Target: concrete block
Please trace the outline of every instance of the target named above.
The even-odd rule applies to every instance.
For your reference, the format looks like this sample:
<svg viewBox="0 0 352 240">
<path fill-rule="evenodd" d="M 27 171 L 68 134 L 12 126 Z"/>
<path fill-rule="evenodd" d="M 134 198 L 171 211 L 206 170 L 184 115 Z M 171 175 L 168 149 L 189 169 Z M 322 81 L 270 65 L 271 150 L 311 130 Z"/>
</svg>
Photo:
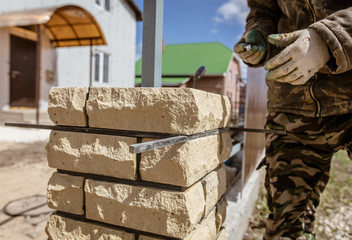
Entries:
<svg viewBox="0 0 352 240">
<path fill-rule="evenodd" d="M 136 179 L 136 155 L 129 152 L 129 145 L 136 143 L 136 138 L 120 137 L 116 136 L 100 135 L 81 133 L 68 132 L 52 131 L 50 137 L 49 141 L 46 147 L 47 153 L 48 163 L 50 167 L 65 170 L 76 172 L 96 174 L 100 175 L 133 180 Z"/>
<path fill-rule="evenodd" d="M 225 193 L 226 191 L 226 169 L 224 164 L 222 164 L 218 169 L 212 172 L 202 179 L 203 189 L 204 187 L 205 201 L 205 208 L 204 215 L 207 215 L 214 207 Z"/>
<path fill-rule="evenodd" d="M 216 207 L 216 225 L 217 231 L 221 231 L 220 230 L 222 226 L 225 221 L 226 217 L 227 205 L 228 205 L 226 197 L 224 196 L 218 203 Z"/>
<path fill-rule="evenodd" d="M 227 240 L 226 231 L 226 229 L 225 228 L 221 228 L 217 235 L 217 236 L 216 240 Z"/>
<path fill-rule="evenodd" d="M 190 141 L 186 143 L 182 143 L 142 153 L 140 168 L 141 176 L 143 180 L 148 181 L 168 184 L 186 187 L 190 186 L 202 178 L 217 167 L 221 163 L 229 157 L 232 146 L 230 133 L 226 132 L 220 134 L 197 139 Z M 150 139 L 146 139 L 145 141 L 150 141 Z"/>
<path fill-rule="evenodd" d="M 49 94 L 48 105 L 48 109 L 49 117 L 54 124 L 59 125 L 82 126 L 88 126 L 86 110 L 86 101 L 88 97 L 88 87 L 75 87 L 59 88 L 55 87 L 50 90 Z"/>
<path fill-rule="evenodd" d="M 50 179 L 48 183 L 47 190 L 47 201 L 48 207 L 52 208 L 52 209 L 70 213 L 80 215 L 84 215 L 84 184 L 85 178 L 76 176 L 72 176 L 67 174 L 61 174 L 57 172 L 54 172 Z"/>
<path fill-rule="evenodd" d="M 171 237 L 180 238 L 186 237 L 194 228 L 201 219 L 203 214 L 205 203 L 203 189 L 201 183 L 197 183 L 185 191 L 181 192 L 160 189 L 149 187 L 133 186 L 122 184 L 97 181 L 87 179 L 85 185 L 86 207 L 86 218 L 115 225 Z"/>
<path fill-rule="evenodd" d="M 89 97 L 87 104 L 87 111 L 89 119 L 89 126 L 103 128 L 166 133 L 184 134 L 188 135 L 213 129 L 224 127 L 228 125 L 231 117 L 231 103 L 228 97 L 194 89 L 180 88 L 90 88 Z"/>
<path fill-rule="evenodd" d="M 46 227 L 46 232 L 48 236 L 48 240 L 101 240 L 105 239 L 112 240 L 135 240 L 135 234 L 126 232 L 122 230 L 115 229 L 99 224 L 89 222 L 85 222 L 71 219 L 66 217 L 63 217 L 55 213 L 49 217 Z"/>
</svg>

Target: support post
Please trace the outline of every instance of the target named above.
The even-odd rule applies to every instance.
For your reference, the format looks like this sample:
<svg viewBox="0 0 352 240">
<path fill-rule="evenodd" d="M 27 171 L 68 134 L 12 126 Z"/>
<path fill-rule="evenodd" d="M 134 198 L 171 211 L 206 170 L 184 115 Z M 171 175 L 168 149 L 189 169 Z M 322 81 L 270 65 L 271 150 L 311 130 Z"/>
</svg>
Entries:
<svg viewBox="0 0 352 240">
<path fill-rule="evenodd" d="M 93 54 L 92 43 L 92 39 L 90 39 L 90 60 L 89 75 L 89 87 L 92 87 L 93 80 L 92 79 L 92 68 Z"/>
<path fill-rule="evenodd" d="M 162 45 L 163 11 L 164 0 L 145 0 L 143 8 L 143 36 L 142 63 L 142 80 L 141 87 L 162 87 L 161 78 L 162 56 Z"/>
<path fill-rule="evenodd" d="M 36 123 L 39 124 L 40 105 L 40 80 L 41 62 L 41 25 L 38 24 L 37 27 L 37 34 L 36 53 L 36 93 L 35 97 L 36 105 Z"/>
</svg>

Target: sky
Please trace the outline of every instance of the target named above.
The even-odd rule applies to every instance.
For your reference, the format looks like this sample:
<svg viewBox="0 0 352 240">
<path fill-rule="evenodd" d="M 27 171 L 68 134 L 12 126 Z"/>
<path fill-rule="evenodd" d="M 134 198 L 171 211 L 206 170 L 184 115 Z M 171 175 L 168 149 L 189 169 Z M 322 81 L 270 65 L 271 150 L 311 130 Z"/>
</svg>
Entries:
<svg viewBox="0 0 352 240">
<path fill-rule="evenodd" d="M 241 37 L 244 31 L 246 17 L 249 11 L 246 0 L 164 0 L 164 5 L 163 36 L 165 45 L 172 44 L 192 43 L 213 42 L 220 42 L 227 47 L 232 50 L 234 45 Z M 137 22 L 137 40 L 136 59 L 141 58 L 142 48 L 142 36 L 143 22 Z M 241 67 L 242 77 L 246 78 L 247 72 L 247 68 L 241 61 Z M 135 0 L 141 11 L 143 11 L 143 0 Z"/>
</svg>

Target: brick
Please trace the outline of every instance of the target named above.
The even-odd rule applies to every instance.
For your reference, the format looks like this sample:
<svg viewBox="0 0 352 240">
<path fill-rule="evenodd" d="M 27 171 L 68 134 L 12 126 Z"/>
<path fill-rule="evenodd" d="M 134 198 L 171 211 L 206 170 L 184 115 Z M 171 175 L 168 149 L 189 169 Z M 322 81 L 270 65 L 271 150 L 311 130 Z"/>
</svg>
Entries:
<svg viewBox="0 0 352 240">
<path fill-rule="evenodd" d="M 201 221 L 189 235 L 184 238 L 181 239 L 186 240 L 215 240 L 217 234 L 215 226 L 215 211 L 213 208 L 213 211 L 209 213 L 209 215 Z M 150 237 L 141 235 L 138 240 L 166 240 L 166 238 L 158 237 Z"/>
<path fill-rule="evenodd" d="M 208 216 L 201 221 L 196 227 L 196 229 L 189 234 L 184 240 L 213 240 L 216 238 L 217 230 L 216 232 L 215 221 L 215 209 L 213 209 L 208 215 Z"/>
<path fill-rule="evenodd" d="M 99 224 L 89 222 L 70 219 L 71 218 L 61 216 L 55 213 L 49 217 L 45 230 L 48 236 L 48 240 L 100 240 L 104 239 L 115 240 L 135 240 L 135 234 L 126 232 L 122 230 L 115 229 Z"/>
<path fill-rule="evenodd" d="M 51 177 L 48 183 L 47 192 L 47 201 L 48 207 L 52 208 L 52 209 L 70 213 L 80 215 L 84 215 L 84 183 L 85 179 L 83 177 L 73 176 L 66 174 L 61 174 L 57 172 L 54 172 Z"/>
<path fill-rule="evenodd" d="M 216 207 L 216 225 L 217 231 L 221 231 L 220 230 L 222 226 L 225 221 L 226 217 L 226 213 L 227 205 L 228 205 L 226 197 L 224 196 L 218 203 Z"/>
<path fill-rule="evenodd" d="M 224 164 L 222 164 L 218 169 L 212 172 L 202 179 L 202 181 L 205 197 L 205 209 L 204 214 L 207 215 L 215 206 L 223 195 L 225 194 L 226 190 L 226 169 Z"/>
<path fill-rule="evenodd" d="M 86 207 L 86 218 L 115 225 L 171 237 L 182 238 L 188 235 L 202 218 L 205 204 L 203 189 L 201 183 L 197 183 L 185 191 L 181 192 L 159 189 L 150 187 L 132 186 L 124 184 L 112 183 L 100 181 L 96 181 L 88 179 L 85 185 Z"/>
<path fill-rule="evenodd" d="M 90 88 L 89 97 L 87 104 L 87 112 L 89 119 L 89 126 L 103 128 L 166 133 L 184 134 L 188 135 L 213 129 L 224 127 L 228 125 L 231 117 L 231 104 L 228 97 L 193 89 L 181 88 Z"/>
<path fill-rule="evenodd" d="M 202 178 L 214 169 L 221 163 L 229 157 L 232 147 L 231 138 L 230 134 L 227 132 L 220 134 L 197 139 L 184 143 L 182 143 L 142 153 L 141 158 L 140 170 L 142 179 L 148 181 L 168 184 L 186 187 L 190 186 Z M 145 140 L 150 142 L 150 139 Z"/>
<path fill-rule="evenodd" d="M 67 88 L 51 88 L 49 93 L 48 108 L 49 117 L 54 124 L 59 125 L 82 126 L 88 126 L 86 110 L 86 101 L 88 97 L 88 87 L 69 87 Z"/>
<path fill-rule="evenodd" d="M 217 235 L 217 236 L 216 240 L 227 240 L 226 231 L 226 229 L 225 228 L 221 228 Z"/>
<path fill-rule="evenodd" d="M 49 141 L 46 147 L 47 153 L 48 163 L 50 167 L 65 170 L 82 173 L 88 173 L 133 180 L 136 179 L 136 155 L 129 152 L 129 145 L 136 143 L 136 139 L 134 138 L 92 134 L 68 132 L 52 131 L 50 137 Z"/>
</svg>

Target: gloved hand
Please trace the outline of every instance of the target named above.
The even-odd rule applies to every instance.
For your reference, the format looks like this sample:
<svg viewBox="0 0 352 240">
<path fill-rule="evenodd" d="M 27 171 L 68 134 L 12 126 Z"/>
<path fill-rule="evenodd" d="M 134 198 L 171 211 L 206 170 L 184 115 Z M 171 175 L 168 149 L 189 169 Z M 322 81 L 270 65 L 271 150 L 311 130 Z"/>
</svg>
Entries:
<svg viewBox="0 0 352 240">
<path fill-rule="evenodd" d="M 295 85 L 303 84 L 308 81 L 311 77 L 323 67 L 330 58 L 330 55 L 326 44 L 316 31 L 309 29 L 305 29 L 285 34 L 275 34 L 269 35 L 268 40 L 271 43 L 279 47 L 287 47 L 266 63 L 265 68 L 269 72 L 265 75 L 268 80 L 274 80 L 285 83 L 289 83 Z"/>
<path fill-rule="evenodd" d="M 259 64 L 263 59 L 266 55 L 266 43 L 264 38 L 259 32 L 255 30 L 250 30 L 252 31 L 247 32 L 244 37 L 244 41 L 241 41 L 234 46 L 234 52 L 236 52 L 241 59 L 246 63 L 253 65 Z"/>
</svg>

